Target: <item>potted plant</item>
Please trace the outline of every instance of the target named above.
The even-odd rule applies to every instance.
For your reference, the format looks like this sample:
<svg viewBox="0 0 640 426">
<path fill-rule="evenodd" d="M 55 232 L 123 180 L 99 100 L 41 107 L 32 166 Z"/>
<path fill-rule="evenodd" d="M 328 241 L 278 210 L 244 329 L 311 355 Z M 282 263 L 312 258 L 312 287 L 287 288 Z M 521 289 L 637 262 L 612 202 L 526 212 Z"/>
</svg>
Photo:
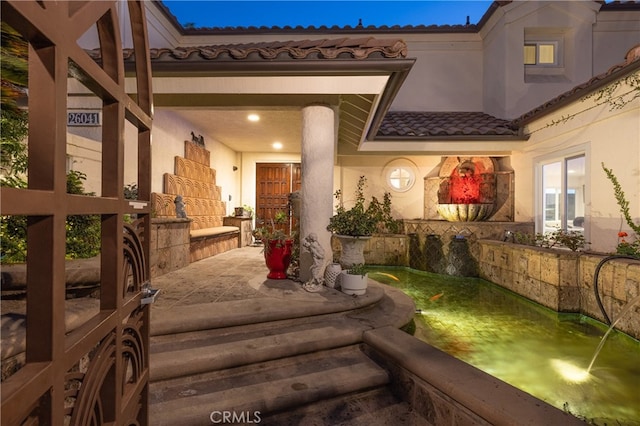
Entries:
<svg viewBox="0 0 640 426">
<path fill-rule="evenodd" d="M 340 283 L 342 292 L 349 295 L 365 295 L 368 284 L 368 276 L 364 264 L 362 263 L 353 265 L 349 268 L 341 272 Z"/>
<path fill-rule="evenodd" d="M 245 204 L 242 208 L 242 217 L 249 218 L 253 218 L 254 208 L 250 206 Z"/>
<path fill-rule="evenodd" d="M 366 182 L 366 178 L 362 175 L 358 181 L 355 194 L 355 203 L 353 207 L 347 210 L 342 203 L 342 195 L 341 190 L 337 190 L 334 195 L 338 202 L 336 206 L 336 214 L 330 218 L 327 230 L 333 233 L 340 242 L 342 249 L 339 261 L 342 267 L 346 269 L 356 264 L 364 264 L 364 259 L 363 250 L 367 240 L 373 235 L 377 228 L 379 215 L 378 208 L 379 204 L 374 196 L 368 206 L 365 206 L 364 189 Z"/>
<path fill-rule="evenodd" d="M 257 228 L 254 232 L 254 237 L 262 242 L 264 246 L 265 263 L 269 270 L 267 278 L 274 279 L 287 279 L 287 271 L 291 262 L 292 248 L 294 239 L 292 235 L 287 234 L 283 228 L 288 218 L 285 212 L 276 212 L 274 219 L 270 220 L 270 225 L 264 225 Z"/>
</svg>

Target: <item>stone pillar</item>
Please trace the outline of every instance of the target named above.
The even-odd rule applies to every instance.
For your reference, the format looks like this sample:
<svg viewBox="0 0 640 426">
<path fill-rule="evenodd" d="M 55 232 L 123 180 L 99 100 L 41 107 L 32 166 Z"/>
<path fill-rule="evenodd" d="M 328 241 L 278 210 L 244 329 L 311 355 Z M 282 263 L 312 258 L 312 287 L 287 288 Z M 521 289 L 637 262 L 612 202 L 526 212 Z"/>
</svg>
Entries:
<svg viewBox="0 0 640 426">
<path fill-rule="evenodd" d="M 301 244 L 310 233 L 315 233 L 324 251 L 324 265 L 332 261 L 331 234 L 326 228 L 333 213 L 333 178 L 335 139 L 335 117 L 333 109 L 327 105 L 309 105 L 302 108 L 302 129 L 301 162 L 302 171 L 301 194 L 302 199 L 300 227 L 300 238 Z M 302 282 L 307 282 L 311 277 L 311 268 L 313 260 L 309 251 L 301 246 L 300 255 L 300 278 Z"/>
</svg>

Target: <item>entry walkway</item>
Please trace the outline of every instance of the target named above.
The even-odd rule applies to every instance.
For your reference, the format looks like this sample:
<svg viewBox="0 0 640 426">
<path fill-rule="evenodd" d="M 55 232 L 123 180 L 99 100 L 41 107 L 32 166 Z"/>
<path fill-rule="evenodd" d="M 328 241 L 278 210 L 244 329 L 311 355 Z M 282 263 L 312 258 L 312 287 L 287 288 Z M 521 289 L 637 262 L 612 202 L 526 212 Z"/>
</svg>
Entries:
<svg viewBox="0 0 640 426">
<path fill-rule="evenodd" d="M 152 307 L 153 315 L 157 316 L 164 312 L 168 312 L 174 307 L 198 304 L 266 297 L 267 293 L 260 291 L 260 285 L 251 284 L 261 277 L 266 278 L 267 270 L 265 265 L 261 247 L 246 247 L 229 251 L 190 264 L 186 267 L 152 279 L 152 287 L 162 290 Z"/>
<path fill-rule="evenodd" d="M 242 301 L 247 305 L 264 304 L 264 310 L 268 310 L 271 305 L 286 306 L 289 311 L 303 309 L 309 314 L 319 311 L 336 312 L 362 307 L 378 301 L 371 298 L 382 297 L 381 287 L 373 283 L 366 295 L 358 297 L 348 296 L 338 290 L 327 288 L 317 293 L 310 293 L 304 290 L 300 283 L 289 280 L 272 280 L 266 278 L 268 270 L 265 264 L 261 247 L 245 247 L 226 252 L 191 264 L 186 267 L 153 279 L 152 288 L 160 289 L 160 293 L 152 307 L 153 323 L 166 322 L 168 318 L 184 312 L 192 312 L 196 309 L 193 305 L 227 302 Z"/>
</svg>

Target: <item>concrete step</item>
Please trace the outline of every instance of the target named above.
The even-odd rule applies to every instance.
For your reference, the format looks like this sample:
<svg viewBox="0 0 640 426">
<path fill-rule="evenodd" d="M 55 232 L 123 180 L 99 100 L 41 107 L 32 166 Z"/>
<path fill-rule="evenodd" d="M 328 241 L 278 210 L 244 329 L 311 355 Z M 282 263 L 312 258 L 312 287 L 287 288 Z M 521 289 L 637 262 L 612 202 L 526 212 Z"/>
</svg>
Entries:
<svg viewBox="0 0 640 426">
<path fill-rule="evenodd" d="M 269 414 L 262 418 L 260 426 L 360 426 L 391 425 L 396 426 L 409 425 L 414 426 L 421 423 L 408 403 L 394 396 L 389 387 L 387 386 L 346 395 L 342 395 L 279 413 Z"/>
<path fill-rule="evenodd" d="M 268 323 L 208 330 L 171 335 L 152 337 L 150 356 L 151 365 L 150 378 L 151 382 L 230 368 L 354 344 L 361 342 L 363 330 L 369 329 L 360 322 L 339 314 L 292 320 L 274 321 Z"/>
<path fill-rule="evenodd" d="M 364 354 L 358 345 L 320 351 L 208 373 L 168 380 L 158 381 L 150 385 L 150 423 L 154 425 L 212 425 L 211 414 L 217 421 L 224 415 L 242 417 L 241 423 L 256 423 L 264 417 L 344 395 L 350 395 L 385 386 L 389 381 L 389 374 Z"/>
<path fill-rule="evenodd" d="M 308 293 L 299 289 L 299 284 L 295 284 L 286 280 L 280 280 L 298 288 L 297 292 L 287 289 L 282 291 L 282 296 L 278 298 L 260 298 L 232 301 L 221 303 L 210 303 L 176 306 L 168 310 L 152 309 L 151 336 L 168 335 L 208 329 L 260 323 L 288 319 L 330 314 L 350 311 L 376 305 L 385 297 L 385 291 L 381 285 L 371 282 L 366 295 L 355 297 L 346 295 L 334 289 L 327 289 L 320 293 Z"/>
</svg>

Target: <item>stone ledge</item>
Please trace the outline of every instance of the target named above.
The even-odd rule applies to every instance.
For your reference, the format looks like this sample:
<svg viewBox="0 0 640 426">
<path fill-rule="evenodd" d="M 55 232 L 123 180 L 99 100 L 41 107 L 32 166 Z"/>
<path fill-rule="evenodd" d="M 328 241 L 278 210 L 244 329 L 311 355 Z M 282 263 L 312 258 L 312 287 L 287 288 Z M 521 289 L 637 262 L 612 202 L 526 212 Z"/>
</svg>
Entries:
<svg viewBox="0 0 640 426">
<path fill-rule="evenodd" d="M 204 228 L 205 229 L 192 230 L 190 233 L 190 238 L 195 239 L 211 237 L 222 235 L 226 235 L 239 233 L 240 229 L 235 226 L 218 226 L 220 227 Z"/>
<path fill-rule="evenodd" d="M 504 382 L 393 327 L 385 327 L 364 332 L 363 338 L 371 357 L 389 370 L 393 378 L 392 382 L 403 385 L 398 391 L 417 413 L 431 424 L 454 424 L 533 425 L 542 424 L 565 425 L 585 425 L 582 421 Z"/>
</svg>

